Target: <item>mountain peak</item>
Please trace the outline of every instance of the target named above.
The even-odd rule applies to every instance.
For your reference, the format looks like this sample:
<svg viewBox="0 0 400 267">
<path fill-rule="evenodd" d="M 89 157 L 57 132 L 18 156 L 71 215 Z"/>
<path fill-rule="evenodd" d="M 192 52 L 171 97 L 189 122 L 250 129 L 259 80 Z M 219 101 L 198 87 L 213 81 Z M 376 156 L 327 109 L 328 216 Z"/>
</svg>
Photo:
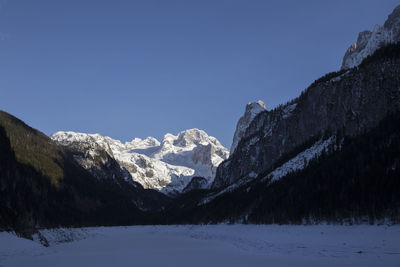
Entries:
<svg viewBox="0 0 400 267">
<path fill-rule="evenodd" d="M 341 69 L 347 69 L 352 68 L 359 65 L 365 58 L 373 54 L 377 49 L 390 43 L 395 43 L 400 41 L 400 6 L 399 4 L 388 17 L 383 26 L 379 25 L 375 25 L 374 29 L 372 31 L 368 30 L 359 33 L 357 40 L 357 42 L 352 44 L 347 50 L 344 56 Z"/>
<path fill-rule="evenodd" d="M 255 102 L 249 102 L 246 106 L 246 113 L 252 113 L 257 114 L 267 109 L 263 101 L 259 100 Z"/>
<path fill-rule="evenodd" d="M 234 152 L 240 140 L 243 136 L 244 135 L 247 128 L 250 124 L 253 119 L 261 112 L 266 111 L 266 107 L 263 101 L 259 100 L 256 102 L 249 102 L 246 106 L 245 112 L 243 116 L 239 119 L 234 136 L 232 145 L 230 151 L 231 155 Z"/>
<path fill-rule="evenodd" d="M 174 142 L 174 145 L 182 146 L 197 145 L 201 143 L 206 142 L 209 138 L 208 134 L 205 132 L 196 128 L 192 128 L 194 129 L 189 129 L 181 132 L 179 133 L 177 138 Z"/>
<path fill-rule="evenodd" d="M 158 146 L 160 145 L 160 143 L 156 138 L 152 137 L 148 137 L 144 139 L 137 138 L 131 139 L 133 140 L 124 144 L 132 148 L 144 148 Z"/>
</svg>

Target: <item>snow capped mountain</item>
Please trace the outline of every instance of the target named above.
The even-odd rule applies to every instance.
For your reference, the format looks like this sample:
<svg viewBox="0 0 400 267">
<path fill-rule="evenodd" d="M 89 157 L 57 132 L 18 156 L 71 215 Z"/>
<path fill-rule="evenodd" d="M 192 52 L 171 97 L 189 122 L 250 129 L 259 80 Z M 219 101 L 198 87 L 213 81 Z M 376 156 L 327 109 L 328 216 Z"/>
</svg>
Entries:
<svg viewBox="0 0 400 267">
<path fill-rule="evenodd" d="M 359 33 L 358 37 L 357 42 L 352 44 L 348 49 L 345 54 L 342 65 L 342 69 L 352 68 L 359 65 L 362 61 L 366 57 L 373 54 L 376 50 L 390 43 L 400 42 L 400 6 L 397 6 L 389 16 L 383 26 L 377 24 L 372 31 L 368 30 Z"/>
<path fill-rule="evenodd" d="M 181 192 L 189 183 L 194 176 L 204 177 L 207 181 L 207 186 L 213 182 L 217 166 L 229 156 L 229 151 L 224 147 L 220 143 L 215 137 L 209 136 L 204 131 L 197 129 L 191 129 L 180 132 L 177 136 L 170 134 L 166 134 L 161 142 L 151 136 L 145 139 L 136 138 L 129 142 L 122 143 L 118 140 L 96 134 L 92 134 L 69 132 L 57 132 L 50 137 L 59 144 L 84 152 L 84 159 L 77 160 L 81 165 L 87 169 L 91 168 L 95 162 L 93 159 L 100 158 L 105 164 L 106 160 L 104 156 L 100 157 L 101 151 L 105 151 L 109 156 L 114 158 L 120 165 L 128 171 L 134 181 L 139 183 L 145 188 L 156 189 L 167 194 L 173 194 Z"/>
<path fill-rule="evenodd" d="M 251 102 L 246 105 L 245 113 L 244 114 L 239 120 L 237 124 L 236 129 L 234 136 L 232 145 L 230 151 L 231 155 L 234 152 L 240 140 L 243 136 L 244 135 L 246 130 L 251 122 L 255 117 L 258 114 L 266 110 L 266 105 L 260 100 L 256 102 Z"/>
</svg>

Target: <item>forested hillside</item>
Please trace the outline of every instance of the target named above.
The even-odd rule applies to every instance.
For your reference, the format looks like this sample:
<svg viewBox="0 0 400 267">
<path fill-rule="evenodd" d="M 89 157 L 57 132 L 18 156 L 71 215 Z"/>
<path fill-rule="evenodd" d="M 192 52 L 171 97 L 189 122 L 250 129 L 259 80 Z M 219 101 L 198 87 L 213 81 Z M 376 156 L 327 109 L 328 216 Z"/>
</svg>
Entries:
<svg viewBox="0 0 400 267">
<path fill-rule="evenodd" d="M 147 207 L 152 207 L 156 210 L 161 205 L 155 203 L 159 196 L 163 200 L 163 195 L 152 190 L 146 191 L 142 188 L 135 188 L 128 183 L 123 181 L 116 182 L 112 179 L 99 180 L 77 164 L 69 152 L 58 146 L 49 138 L 42 133 L 28 126 L 16 118 L 4 112 L 0 112 L 0 229 L 14 229 L 20 232 L 30 232 L 39 227 L 79 226 L 100 225 L 121 225 L 146 223 L 147 219 L 143 211 L 138 208 L 138 202 Z"/>
</svg>

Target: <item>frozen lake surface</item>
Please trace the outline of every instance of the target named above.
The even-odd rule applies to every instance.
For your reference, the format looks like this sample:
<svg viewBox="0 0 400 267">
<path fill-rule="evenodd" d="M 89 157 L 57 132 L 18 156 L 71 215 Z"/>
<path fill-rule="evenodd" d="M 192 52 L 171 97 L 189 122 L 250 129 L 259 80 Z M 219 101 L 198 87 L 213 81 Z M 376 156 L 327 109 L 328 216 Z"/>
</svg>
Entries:
<svg viewBox="0 0 400 267">
<path fill-rule="evenodd" d="M 10 233 L 0 232 L 0 267 L 17 266 L 67 267 L 92 266 L 100 267 L 119 266 L 199 266 L 203 267 L 216 266 L 264 266 L 400 266 L 400 226 L 370 226 L 366 225 L 346 226 L 316 225 L 312 226 L 244 225 L 211 225 L 207 226 L 140 226 L 118 227 L 101 227 L 70 229 L 44 230 L 42 234 L 50 241 L 50 247 L 43 247 L 39 242 L 20 238 Z"/>
</svg>

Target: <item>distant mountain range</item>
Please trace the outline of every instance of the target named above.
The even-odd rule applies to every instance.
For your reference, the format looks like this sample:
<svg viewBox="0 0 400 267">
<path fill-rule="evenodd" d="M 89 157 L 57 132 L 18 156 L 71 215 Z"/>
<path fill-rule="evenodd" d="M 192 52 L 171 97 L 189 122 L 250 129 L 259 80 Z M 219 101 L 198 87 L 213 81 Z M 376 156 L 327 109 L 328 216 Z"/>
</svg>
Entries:
<svg viewBox="0 0 400 267">
<path fill-rule="evenodd" d="M 195 189 L 204 189 L 209 187 L 213 181 L 216 169 L 219 164 L 229 156 L 229 151 L 215 138 L 207 135 L 204 131 L 196 129 L 185 130 L 181 132 L 176 136 L 170 134 L 166 134 L 161 142 L 152 137 L 149 137 L 143 140 L 136 138 L 130 142 L 122 143 L 109 137 L 104 137 L 98 134 L 89 134 L 69 132 L 57 132 L 50 137 L 57 143 L 68 148 L 74 152 L 74 156 L 79 164 L 90 171 L 97 176 L 106 176 L 98 173 L 99 167 L 99 163 L 103 163 L 98 155 L 106 154 L 116 160 L 120 166 L 127 170 L 126 179 L 140 183 L 145 189 L 155 189 L 170 195 L 181 193 L 189 183 L 194 176 L 200 176 L 206 179 L 206 183 L 201 184 L 201 188 Z"/>
<path fill-rule="evenodd" d="M 400 6 L 394 9 L 383 26 L 376 26 L 374 30 L 360 33 L 356 44 L 352 45 L 344 56 L 341 70 L 327 74 L 316 80 L 295 99 L 270 110 L 260 101 L 248 104 L 237 125 L 230 152 L 213 137 L 198 129 L 185 130 L 177 135 L 166 134 L 161 142 L 154 138 L 136 139 L 126 143 L 96 134 L 58 132 L 48 137 L 5 112 L 0 112 L 0 228 L 16 230 L 27 235 L 39 227 L 98 225 L 208 223 L 230 222 L 257 223 L 317 223 L 321 222 L 350 223 L 400 223 Z"/>
</svg>

